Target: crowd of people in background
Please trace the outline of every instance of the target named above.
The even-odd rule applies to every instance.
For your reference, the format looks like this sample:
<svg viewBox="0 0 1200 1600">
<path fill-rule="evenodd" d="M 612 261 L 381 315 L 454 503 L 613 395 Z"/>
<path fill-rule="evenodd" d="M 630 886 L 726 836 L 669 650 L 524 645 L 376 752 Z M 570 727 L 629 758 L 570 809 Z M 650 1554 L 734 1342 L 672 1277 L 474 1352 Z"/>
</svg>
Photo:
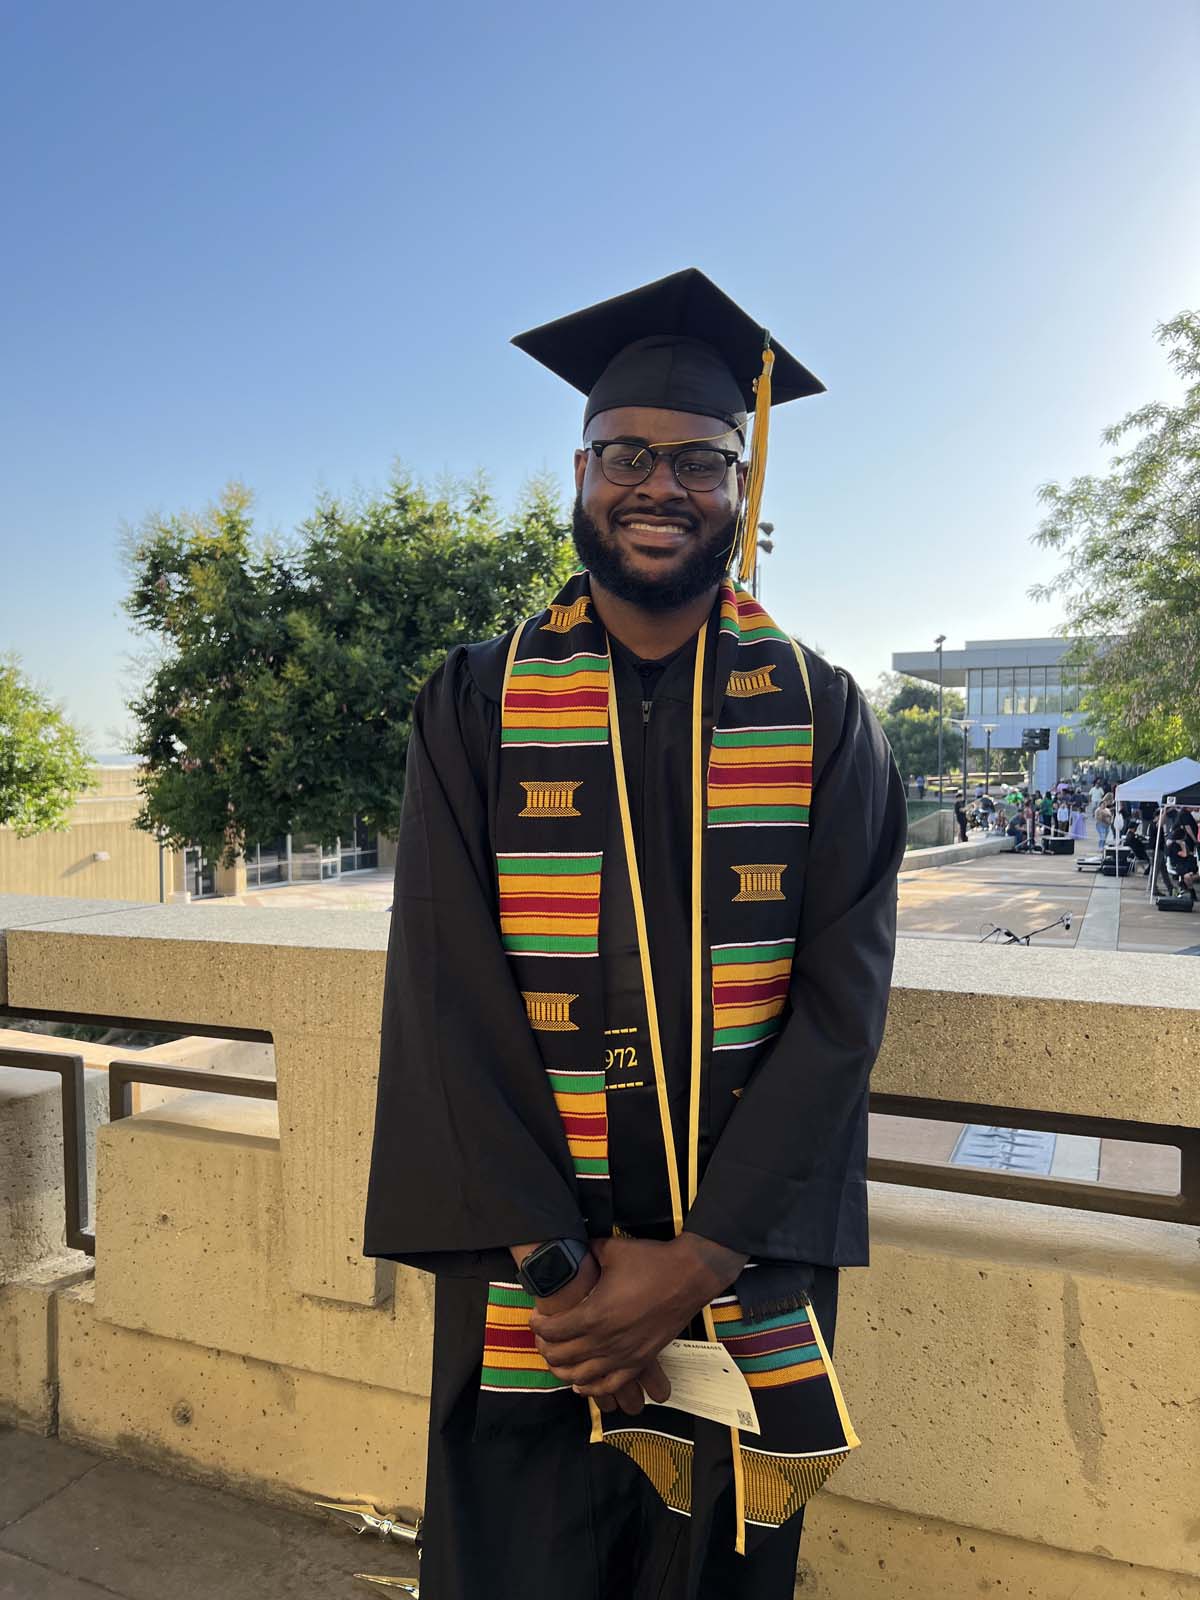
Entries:
<svg viewBox="0 0 1200 1600">
<path fill-rule="evenodd" d="M 1187 894 L 1200 899 L 1200 827 L 1195 808 L 1161 807 L 1151 802 L 1117 804 L 1116 781 L 1101 773 L 1065 780 L 1045 791 L 1014 787 L 994 793 L 979 782 L 970 801 L 961 789 L 954 794 L 954 819 L 960 842 L 968 842 L 971 831 L 1007 835 L 1015 853 L 1044 850 L 1048 839 L 1067 838 L 1085 842 L 1089 837 L 1088 820 L 1094 825 L 1099 853 L 1118 847 L 1129 852 L 1130 859 L 1148 873 L 1155 869 L 1159 887 L 1169 894 Z M 914 775 L 909 779 L 909 794 L 924 799 L 925 779 Z M 1154 866 L 1157 843 L 1158 867 Z"/>
</svg>

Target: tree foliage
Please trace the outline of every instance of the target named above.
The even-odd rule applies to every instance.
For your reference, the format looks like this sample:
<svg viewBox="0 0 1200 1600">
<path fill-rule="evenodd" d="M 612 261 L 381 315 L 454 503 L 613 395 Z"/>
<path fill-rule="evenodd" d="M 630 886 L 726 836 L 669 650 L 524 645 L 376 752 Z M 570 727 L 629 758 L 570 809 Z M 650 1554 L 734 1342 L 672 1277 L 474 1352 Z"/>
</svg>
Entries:
<svg viewBox="0 0 1200 1600">
<path fill-rule="evenodd" d="M 60 708 L 39 693 L 20 670 L 16 659 L 0 660 L 0 825 L 9 825 L 23 838 L 47 830 L 63 830 L 69 825 L 69 814 L 79 794 L 93 785 L 92 764 L 80 733 L 68 722 Z"/>
<path fill-rule="evenodd" d="M 880 673 L 875 690 L 866 696 L 876 713 L 902 775 L 936 773 L 938 744 L 937 687 L 901 673 Z M 943 757 L 945 770 L 956 764 L 961 752 L 961 730 L 950 720 L 964 715 L 965 703 L 961 692 L 953 688 L 943 688 Z"/>
<path fill-rule="evenodd" d="M 354 814 L 388 834 L 398 827 L 413 701 L 421 684 L 454 644 L 493 636 L 543 604 L 571 568 L 572 550 L 553 492 L 545 482 L 532 482 L 512 518 L 503 518 L 482 480 L 434 496 L 412 480 L 397 475 L 384 495 L 353 504 L 325 498 L 286 549 L 256 538 L 248 491 L 234 485 L 204 515 L 149 519 L 128 541 L 131 584 L 125 609 L 156 647 L 145 688 L 130 704 L 137 730 L 135 749 L 143 762 L 141 827 L 158 832 L 175 848 L 197 842 L 228 860 L 244 845 L 294 831 L 332 840 Z"/>
<path fill-rule="evenodd" d="M 1052 581 L 1031 591 L 1036 598 L 1058 597 L 1067 611 L 1062 632 L 1077 641 L 1068 659 L 1079 665 L 1087 690 L 1080 705 L 1102 751 L 1117 760 L 1149 765 L 1200 752 L 1200 432 L 1200 313 L 1184 313 L 1155 331 L 1185 389 L 1180 404 L 1152 403 L 1134 411 L 1104 433 L 1104 443 L 1121 447 L 1105 474 L 1044 485 L 1039 496 L 1047 512 L 1033 539 L 1064 556 L 1064 566 Z"/>
</svg>

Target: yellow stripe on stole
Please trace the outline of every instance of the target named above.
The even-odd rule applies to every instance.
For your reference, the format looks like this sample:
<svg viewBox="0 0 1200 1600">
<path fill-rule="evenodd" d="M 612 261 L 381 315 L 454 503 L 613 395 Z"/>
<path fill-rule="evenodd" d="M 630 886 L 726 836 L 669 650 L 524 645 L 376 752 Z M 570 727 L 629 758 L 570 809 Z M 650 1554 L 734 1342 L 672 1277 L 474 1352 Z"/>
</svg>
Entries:
<svg viewBox="0 0 1200 1600">
<path fill-rule="evenodd" d="M 757 804 L 790 805 L 811 805 L 812 785 L 773 784 L 766 782 L 759 782 L 751 786 L 727 786 L 715 787 L 711 792 L 710 804 L 713 809 L 719 809 L 723 806 L 741 806 Z"/>
<path fill-rule="evenodd" d="M 753 1389 L 781 1386 L 819 1375 L 826 1370 L 824 1363 L 819 1357 L 810 1361 L 790 1367 L 745 1374 L 748 1386 Z"/>
<path fill-rule="evenodd" d="M 498 1305 L 488 1305 L 486 1321 L 487 1326 L 506 1327 L 528 1327 L 532 1308 Z"/>
<path fill-rule="evenodd" d="M 595 897 L 600 891 L 600 874 L 588 874 L 583 876 L 510 874 L 500 873 L 499 880 L 501 892 L 507 894 L 554 895 L 566 899 Z"/>
<path fill-rule="evenodd" d="M 505 726 L 511 728 L 544 727 L 550 725 L 565 727 L 580 727 L 603 726 L 605 715 L 603 709 L 571 709 L 557 710 L 548 707 L 544 710 L 506 710 L 504 717 Z"/>
<path fill-rule="evenodd" d="M 711 765 L 718 767 L 735 767 L 741 765 L 774 765 L 780 763 L 809 763 L 812 758 L 812 745 L 796 745 L 790 746 L 773 744 L 756 747 L 738 746 L 712 748 L 710 755 Z"/>
<path fill-rule="evenodd" d="M 714 982 L 718 985 L 739 982 L 761 982 L 773 977 L 792 973 L 792 958 L 788 957 L 756 964 L 744 963 L 719 964 L 714 966 Z"/>
<path fill-rule="evenodd" d="M 514 693 L 544 693 L 550 695 L 559 695 L 583 689 L 606 689 L 607 676 L 604 672 L 583 671 L 569 676 L 529 674 L 516 676 L 509 681 L 508 690 Z"/>
<path fill-rule="evenodd" d="M 776 1000 L 764 1001 L 748 1006 L 717 1006 L 715 1026 L 722 1028 L 742 1026 L 773 1019 L 781 1014 L 784 1004 L 784 996 Z"/>
</svg>

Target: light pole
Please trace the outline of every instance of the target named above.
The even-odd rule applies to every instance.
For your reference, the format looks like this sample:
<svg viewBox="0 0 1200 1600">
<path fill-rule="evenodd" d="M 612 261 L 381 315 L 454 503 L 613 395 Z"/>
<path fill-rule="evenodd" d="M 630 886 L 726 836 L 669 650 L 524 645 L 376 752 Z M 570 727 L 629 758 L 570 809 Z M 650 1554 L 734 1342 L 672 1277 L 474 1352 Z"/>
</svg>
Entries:
<svg viewBox="0 0 1200 1600">
<path fill-rule="evenodd" d="M 944 761 L 943 738 L 944 729 L 943 718 L 943 648 L 946 636 L 939 634 L 934 641 L 938 659 L 938 800 L 940 806 L 943 796 L 943 779 Z"/>
<path fill-rule="evenodd" d="M 952 718 L 948 719 L 962 729 L 962 790 L 964 802 L 966 798 L 968 755 L 968 738 L 969 732 L 973 725 L 973 720 Z"/>
<path fill-rule="evenodd" d="M 775 530 L 772 522 L 759 522 L 758 531 L 764 536 L 757 540 L 757 549 L 767 556 L 773 552 L 774 544 L 771 536 Z M 757 561 L 753 575 L 751 591 L 755 599 L 760 599 L 761 577 L 761 566 Z"/>
<path fill-rule="evenodd" d="M 985 792 L 990 792 L 990 753 L 991 737 L 997 725 L 983 724 L 986 739 L 985 778 Z"/>
</svg>

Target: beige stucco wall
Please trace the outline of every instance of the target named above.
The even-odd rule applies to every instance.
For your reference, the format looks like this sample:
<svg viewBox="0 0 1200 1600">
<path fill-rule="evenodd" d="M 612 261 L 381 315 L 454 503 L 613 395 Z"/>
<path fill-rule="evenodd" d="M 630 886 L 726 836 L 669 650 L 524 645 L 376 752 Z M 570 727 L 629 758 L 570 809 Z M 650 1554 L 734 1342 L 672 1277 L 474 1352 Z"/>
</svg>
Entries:
<svg viewBox="0 0 1200 1600">
<path fill-rule="evenodd" d="M 431 1324 L 428 1279 L 357 1257 L 370 1124 L 386 917 L 208 907 L 201 930 L 184 908 L 131 909 L 52 925 L 32 906 L 6 937 L 8 991 L 14 1003 L 154 1015 L 181 1023 L 267 1027 L 275 1035 L 280 1105 L 194 1094 L 100 1131 L 96 1275 L 81 1278 L 79 1258 L 17 1263 L 0 1291 L 0 1412 L 67 1437 L 291 1503 L 337 1494 L 412 1512 L 420 1505 Z M 1200 1408 L 1194 1402 L 1200 1311 L 1196 1228 L 874 1185 L 873 1268 L 845 1274 L 836 1355 L 862 1446 L 809 1509 L 800 1594 L 838 1600 L 910 1600 L 986 1593 L 1043 1600 L 1200 1597 L 1195 1483 L 1200 1480 Z M 1200 1094 L 1194 1073 L 1200 1018 L 1178 958 L 1067 951 L 1021 952 L 903 942 L 878 1084 L 887 1090 L 1196 1125 Z"/>
</svg>

